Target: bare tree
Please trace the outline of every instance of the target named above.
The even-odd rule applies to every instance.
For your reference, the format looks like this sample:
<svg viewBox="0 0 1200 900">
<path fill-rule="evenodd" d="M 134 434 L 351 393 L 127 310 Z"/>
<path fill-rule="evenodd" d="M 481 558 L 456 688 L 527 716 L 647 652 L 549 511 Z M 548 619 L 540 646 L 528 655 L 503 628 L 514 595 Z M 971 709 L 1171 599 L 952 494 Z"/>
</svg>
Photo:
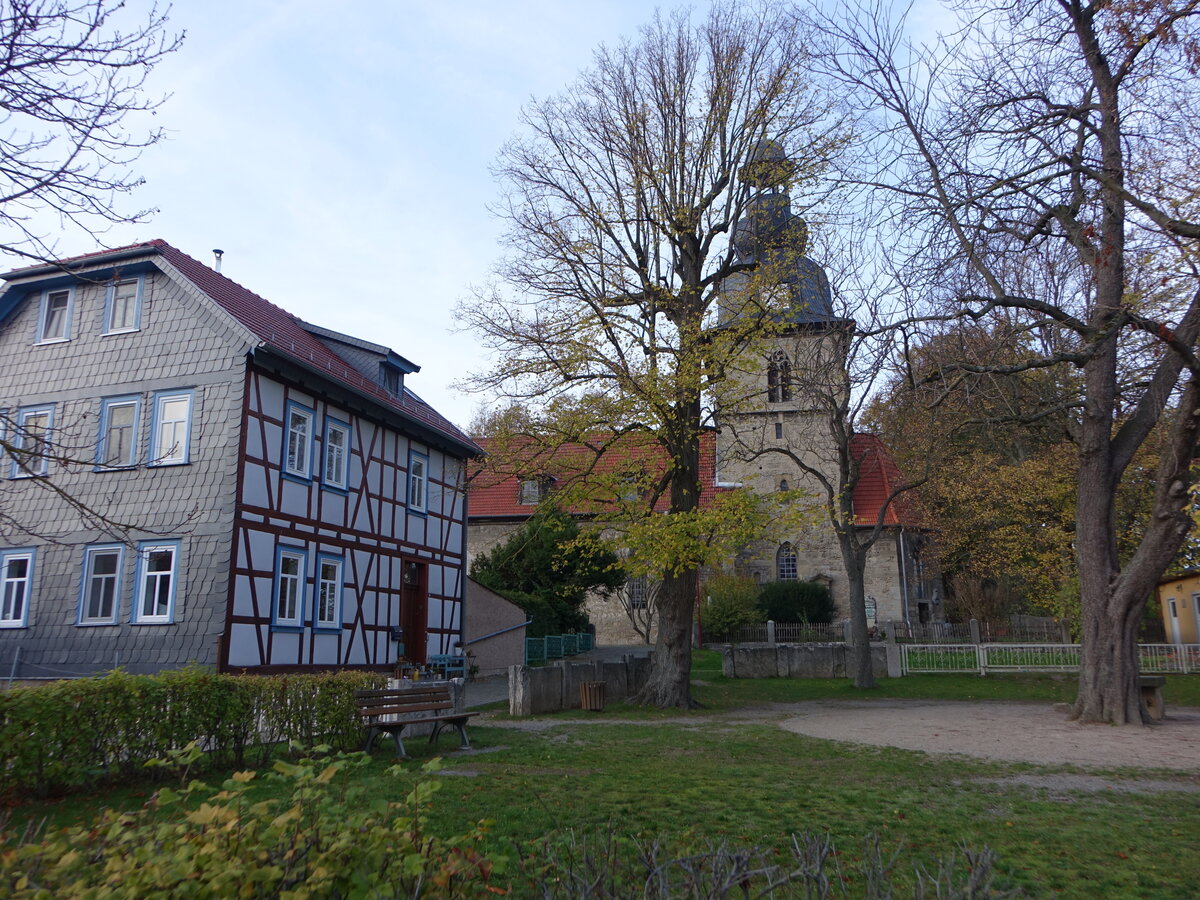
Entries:
<svg viewBox="0 0 1200 900">
<path fill-rule="evenodd" d="M 728 276 L 754 267 L 738 262 L 727 238 L 757 188 L 740 176 L 757 145 L 774 139 L 806 163 L 789 174 L 800 184 L 825 165 L 835 145 L 805 72 L 805 38 L 792 18 L 770 3 L 742 6 L 719 4 L 696 26 L 685 12 L 656 17 L 636 41 L 598 50 L 591 67 L 562 95 L 530 105 L 524 113 L 525 134 L 505 147 L 496 169 L 510 193 L 499 213 L 508 223 L 509 257 L 500 270 L 501 285 L 460 308 L 461 321 L 481 334 L 501 362 L 472 380 L 471 386 L 542 404 L 555 402 L 579 440 L 600 434 L 619 442 L 636 433 L 660 446 L 668 462 L 655 492 L 669 498 L 669 515 L 684 522 L 701 507 L 700 434 L 706 419 L 705 394 L 724 377 L 724 366 L 758 338 L 760 324 L 771 320 L 765 307 L 732 328 L 716 328 L 715 300 Z M 668 563 L 658 601 L 658 630 L 651 677 L 639 699 L 654 706 L 688 706 L 692 626 L 699 576 L 693 560 Z M 602 456 L 609 438 L 594 445 Z"/>
<path fill-rule="evenodd" d="M 138 118 L 155 110 L 163 100 L 144 93 L 145 81 L 156 64 L 180 46 L 183 36 L 166 31 L 167 12 L 152 6 L 146 13 L 135 13 L 119 0 L 6 0 L 0 13 L 0 224 L 5 232 L 0 249 L 35 260 L 53 259 L 52 243 L 39 228 L 39 215 L 48 212 L 58 215 L 59 225 L 72 224 L 93 235 L 107 224 L 140 221 L 148 210 L 126 211 L 119 204 L 142 181 L 127 169 L 143 149 L 162 139 L 161 129 L 139 127 Z"/>
<path fill-rule="evenodd" d="M 822 57 L 861 115 L 875 166 L 853 174 L 891 197 L 891 248 L 939 315 L 981 318 L 1000 308 L 1027 312 L 1031 329 L 1056 336 L 1049 351 L 1025 366 L 1073 365 L 1081 371 L 1075 546 L 1081 586 L 1083 658 L 1075 717 L 1083 722 L 1140 723 L 1147 721 L 1137 684 L 1136 632 L 1145 602 L 1191 526 L 1185 509 L 1200 421 L 1200 370 L 1194 349 L 1200 328 L 1200 188 L 1197 173 L 1200 42 L 1197 0 L 1138 2 L 1039 1 L 1022 3 L 963 2 L 956 5 L 960 30 L 930 46 L 912 46 L 886 4 L 851 5 L 821 24 L 828 41 Z M 1169 432 L 1159 457 L 1152 511 L 1141 540 L 1123 566 L 1117 552 L 1114 499 L 1133 458 L 1161 420 Z M 1043 260 L 1057 260 L 1070 288 L 1053 293 L 1039 274 Z"/>
<path fill-rule="evenodd" d="M 15 413 L 0 409 L 0 542 L 18 542 L 27 536 L 56 544 L 72 528 L 80 527 L 125 543 L 132 543 L 134 533 L 146 533 L 146 526 L 129 522 L 111 512 L 119 497 L 114 494 L 93 490 L 74 490 L 55 480 L 55 475 L 87 470 L 107 464 L 105 460 L 97 459 L 92 431 L 96 423 L 85 414 L 72 424 L 55 426 L 50 413 L 36 407 Z M 14 510 L 14 506 L 27 510 L 31 506 L 27 488 L 42 492 L 46 502 L 59 503 L 74 515 L 74 521 L 62 518 L 39 525 Z M 19 493 L 24 499 L 19 503 L 4 502 L 16 498 Z M 175 524 L 179 530 L 186 524 L 185 520 Z"/>
</svg>

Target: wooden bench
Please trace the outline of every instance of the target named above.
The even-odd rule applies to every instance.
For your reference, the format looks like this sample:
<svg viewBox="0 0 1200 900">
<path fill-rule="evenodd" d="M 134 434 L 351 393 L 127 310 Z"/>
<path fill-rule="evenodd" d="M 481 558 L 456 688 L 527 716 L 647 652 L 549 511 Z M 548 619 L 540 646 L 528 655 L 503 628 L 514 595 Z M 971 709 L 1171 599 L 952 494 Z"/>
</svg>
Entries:
<svg viewBox="0 0 1200 900">
<path fill-rule="evenodd" d="M 454 677 L 466 677 L 467 661 L 465 657 L 458 655 L 434 654 L 429 657 L 429 664 L 431 668 L 442 671 L 447 678 Z"/>
<path fill-rule="evenodd" d="M 1165 684 L 1165 677 L 1160 675 L 1139 675 L 1138 680 L 1142 698 L 1152 719 L 1156 721 L 1162 720 L 1165 714 L 1165 709 L 1163 695 L 1163 688 Z"/>
<path fill-rule="evenodd" d="M 406 756 L 401 734 L 404 728 L 411 725 L 430 723 L 434 724 L 429 743 L 435 743 L 443 728 L 449 725 L 458 731 L 462 749 L 471 749 L 465 728 L 468 719 L 477 714 L 455 712 L 448 685 L 355 691 L 358 714 L 367 730 L 364 750 L 368 752 L 380 731 L 392 734 L 399 759 Z"/>
</svg>

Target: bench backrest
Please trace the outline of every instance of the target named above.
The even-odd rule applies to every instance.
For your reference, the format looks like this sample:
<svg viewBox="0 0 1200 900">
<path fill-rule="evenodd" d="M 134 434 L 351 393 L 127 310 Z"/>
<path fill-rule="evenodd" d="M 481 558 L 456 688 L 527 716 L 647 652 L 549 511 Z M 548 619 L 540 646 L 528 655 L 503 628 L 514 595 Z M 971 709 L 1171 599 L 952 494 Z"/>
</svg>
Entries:
<svg viewBox="0 0 1200 900">
<path fill-rule="evenodd" d="M 437 713 L 453 710 L 453 704 L 448 687 L 444 686 L 396 688 L 356 691 L 355 696 L 358 712 L 361 717 L 369 717 L 385 715 L 400 715 L 420 713 Z"/>
</svg>

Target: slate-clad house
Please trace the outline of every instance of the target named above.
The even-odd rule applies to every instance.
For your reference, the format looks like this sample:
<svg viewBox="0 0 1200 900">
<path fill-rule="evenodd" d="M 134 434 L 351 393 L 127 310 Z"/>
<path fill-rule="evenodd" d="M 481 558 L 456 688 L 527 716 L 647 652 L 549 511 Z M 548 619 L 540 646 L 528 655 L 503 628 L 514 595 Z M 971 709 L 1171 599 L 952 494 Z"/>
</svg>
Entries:
<svg viewBox="0 0 1200 900">
<path fill-rule="evenodd" d="M 272 671 L 338 667 L 388 668 L 401 655 L 419 662 L 461 640 L 465 551 L 464 463 L 480 449 L 404 384 L 419 367 L 385 347 L 304 322 L 160 240 L 4 274 L 6 288 L 0 298 L 0 408 L 9 450 L 0 460 L 0 519 L 0 547 L 0 674 L 17 678 L 66 677 L 121 666 L 138 673 L 197 662 L 228 670 Z M 71 499 L 100 514 L 100 520 L 71 508 Z"/>
</svg>

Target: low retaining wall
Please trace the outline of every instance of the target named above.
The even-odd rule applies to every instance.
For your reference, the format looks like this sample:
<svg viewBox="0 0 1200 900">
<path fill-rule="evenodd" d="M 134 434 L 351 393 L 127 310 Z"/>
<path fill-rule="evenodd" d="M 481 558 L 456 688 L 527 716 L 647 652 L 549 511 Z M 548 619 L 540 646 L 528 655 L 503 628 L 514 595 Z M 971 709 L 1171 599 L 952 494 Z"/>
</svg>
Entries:
<svg viewBox="0 0 1200 900">
<path fill-rule="evenodd" d="M 639 691 L 646 683 L 650 669 L 650 657 L 627 655 L 620 660 L 581 662 L 559 661 L 543 667 L 513 666 L 509 667 L 509 711 L 512 716 L 525 716 L 552 712 L 581 707 L 580 685 L 584 682 L 603 681 L 606 686 L 606 701 L 615 701 L 623 699 Z"/>
<path fill-rule="evenodd" d="M 440 687 L 444 686 L 448 688 L 453 706 L 453 712 L 462 714 L 465 710 L 465 699 L 466 695 L 465 680 L 461 678 L 454 678 L 447 680 L 433 680 L 413 681 L 409 679 L 402 679 L 390 678 L 387 683 L 387 688 L 416 689 L 435 686 Z M 405 726 L 404 738 L 429 735 L 432 731 L 436 723 L 422 723 Z"/>
<path fill-rule="evenodd" d="M 742 644 L 722 648 L 723 674 L 731 678 L 842 678 L 851 675 L 852 657 L 848 645 L 843 643 L 805 644 Z M 870 648 L 873 672 L 876 677 L 897 677 L 901 674 L 898 647 L 890 644 L 873 644 Z"/>
</svg>

